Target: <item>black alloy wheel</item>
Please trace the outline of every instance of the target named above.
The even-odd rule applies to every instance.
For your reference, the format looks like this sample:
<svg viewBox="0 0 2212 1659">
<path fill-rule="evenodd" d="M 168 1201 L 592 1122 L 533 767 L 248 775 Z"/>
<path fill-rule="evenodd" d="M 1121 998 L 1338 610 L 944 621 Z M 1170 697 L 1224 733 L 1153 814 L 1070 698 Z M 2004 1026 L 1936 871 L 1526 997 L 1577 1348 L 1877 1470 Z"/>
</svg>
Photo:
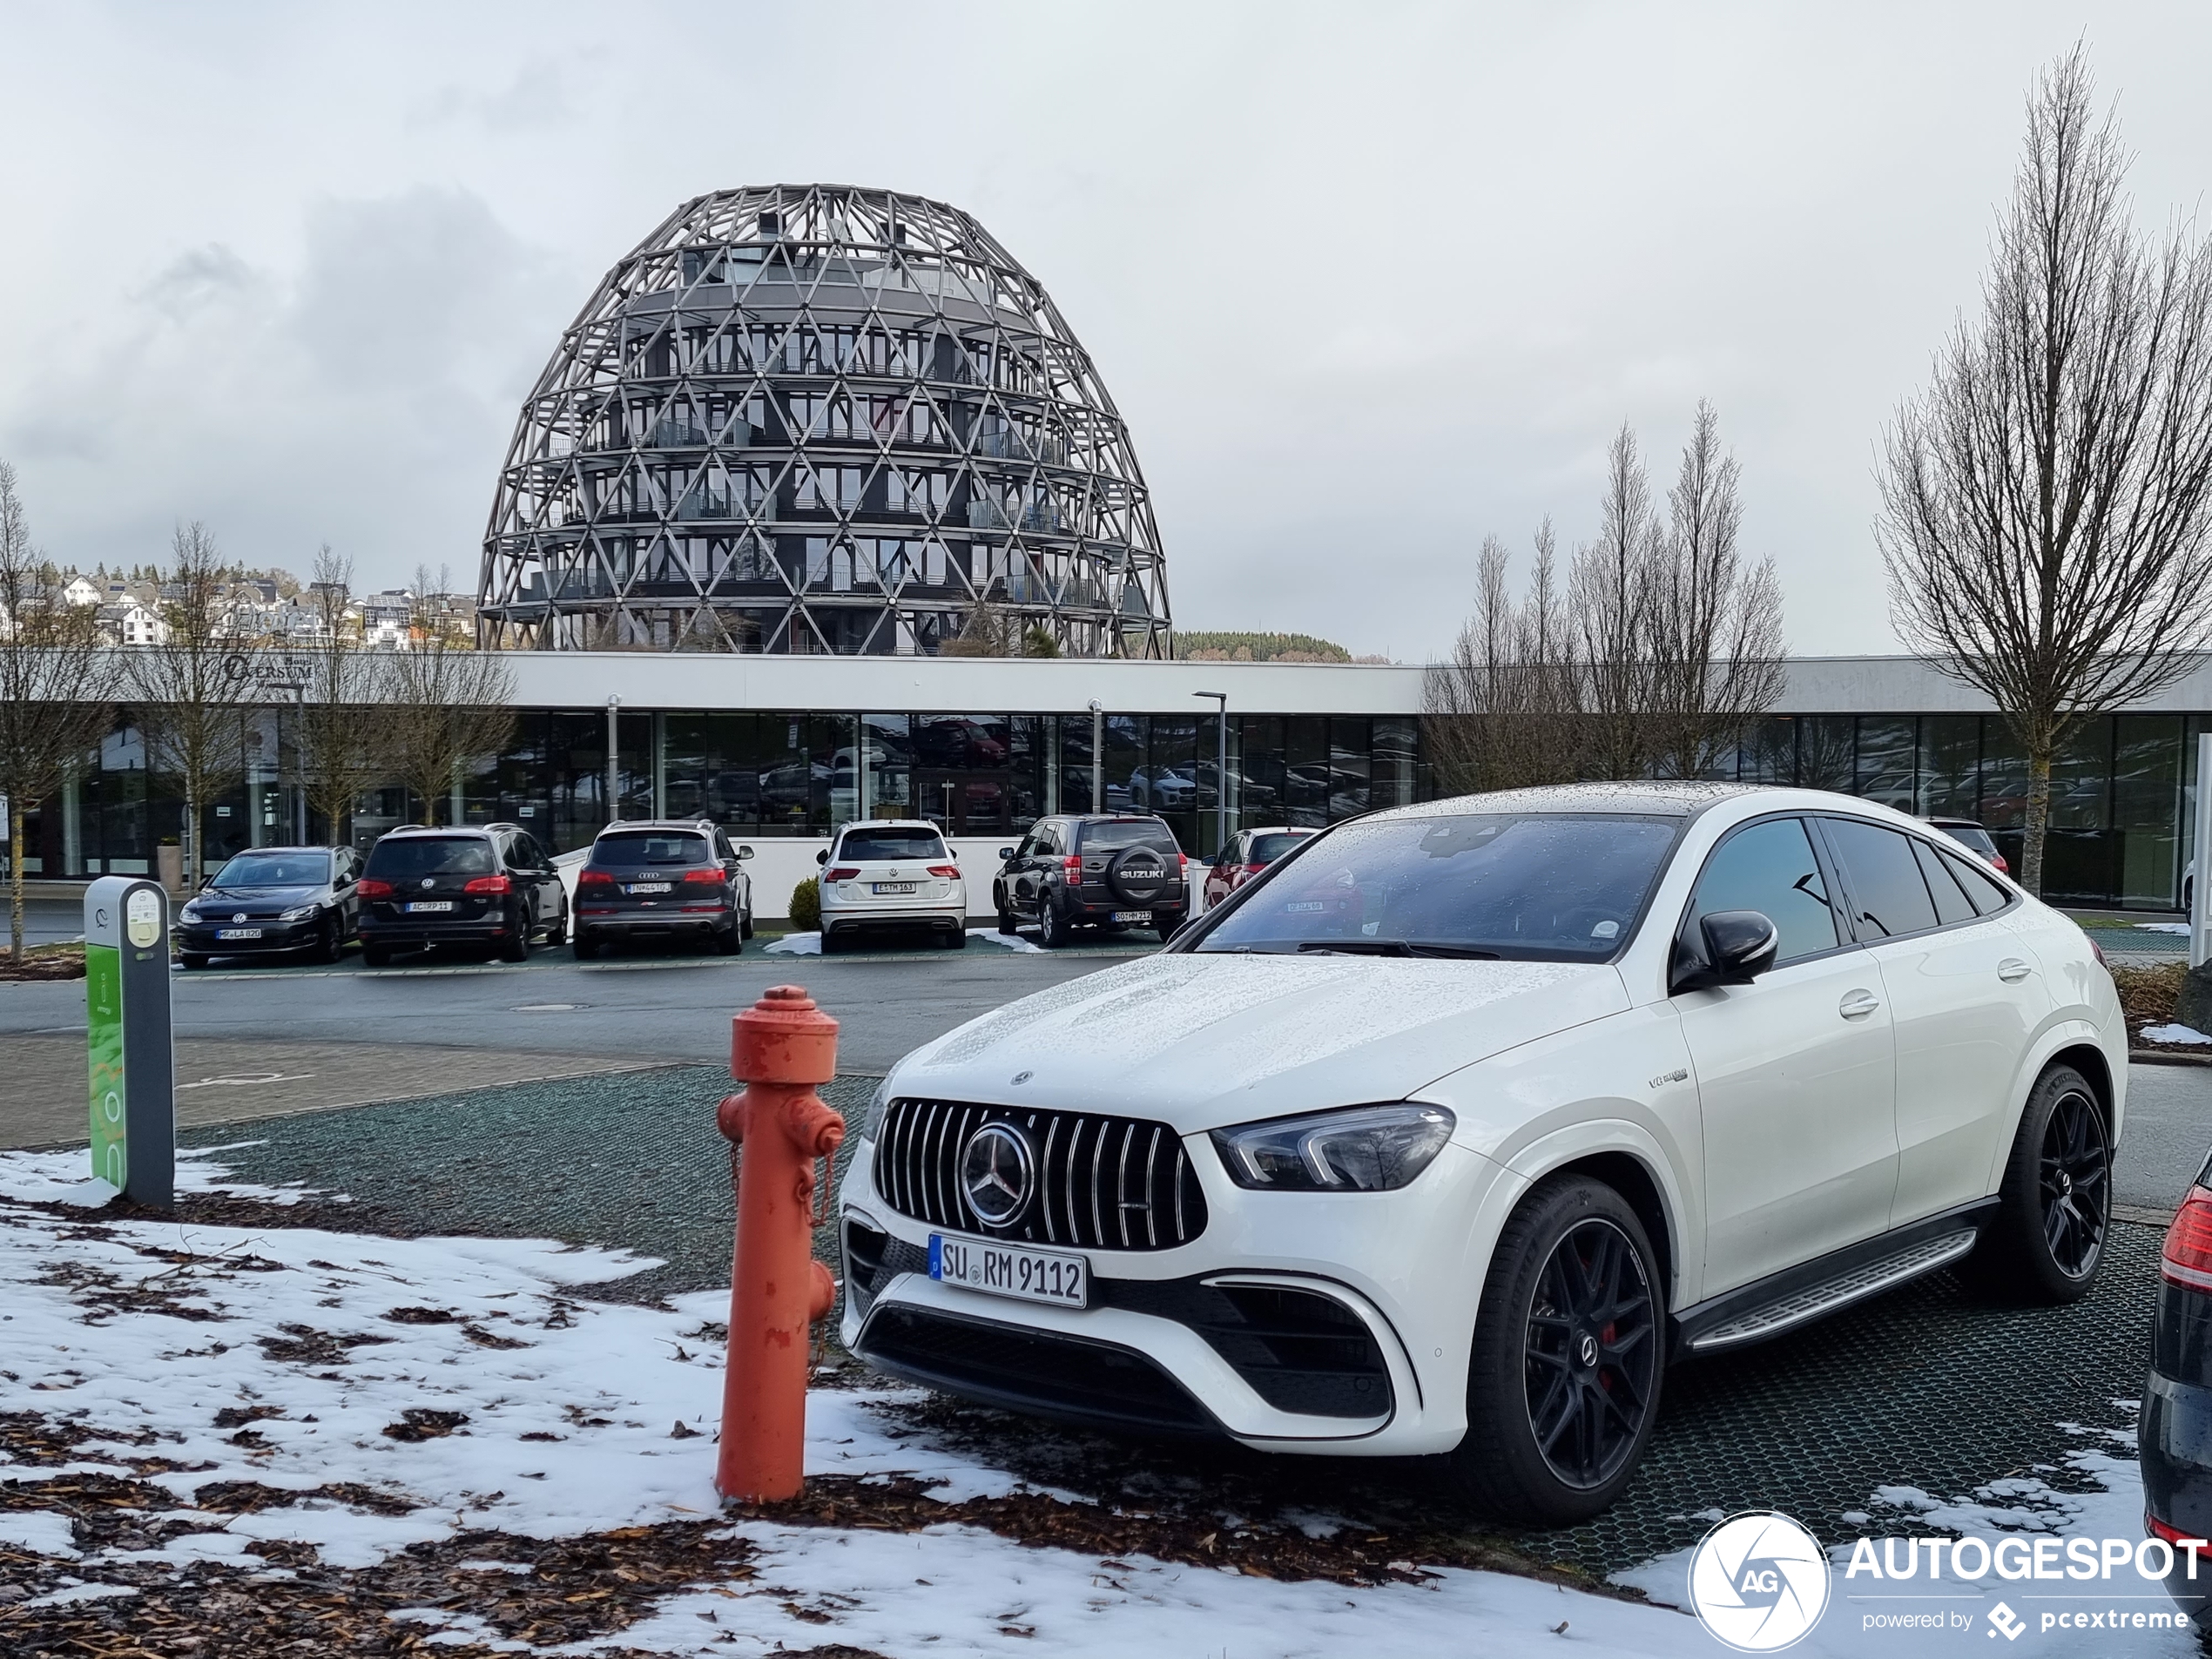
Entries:
<svg viewBox="0 0 2212 1659">
<path fill-rule="evenodd" d="M 1561 1480 L 1581 1490 L 1600 1487 L 1618 1473 L 1635 1448 L 1650 1407 L 1656 1366 L 1656 1300 L 1637 1251 L 1619 1225 L 1599 1217 L 1577 1225 L 1558 1242 L 1541 1271 L 1524 1339 L 1524 1385 L 1530 1426 L 1541 1454 Z"/>
<path fill-rule="evenodd" d="M 742 911 L 741 915 L 739 933 L 741 941 L 748 941 L 755 937 L 755 925 L 752 913 L 749 907 Z"/>
<path fill-rule="evenodd" d="M 1486 1275 L 1468 1364 L 1467 1433 L 1443 1464 L 1449 1482 L 1489 1516 L 1518 1523 L 1559 1527 L 1587 1520 L 1608 1507 L 1632 1480 L 1656 1422 L 1663 1379 L 1662 1295 L 1657 1261 L 1637 1213 L 1615 1190 L 1587 1176 L 1562 1173 L 1541 1182 L 1526 1196 L 1500 1235 Z"/>
<path fill-rule="evenodd" d="M 2067 1064 L 2054 1064 L 2039 1078 L 2026 1101 L 1993 1211 L 1972 1255 L 1960 1266 L 1960 1277 L 2000 1301 L 2056 1305 L 2076 1301 L 2093 1287 L 2101 1265 L 2112 1196 L 2110 1135 L 2100 1096 L 2081 1073 Z"/>
<path fill-rule="evenodd" d="M 2101 1256 L 2107 1220 L 2109 1158 L 2101 1114 L 2084 1089 L 2072 1088 L 2058 1097 L 2046 1122 L 2040 1150 L 2039 1191 L 2045 1238 L 2054 1264 L 2071 1279 L 2093 1274 Z"/>
<path fill-rule="evenodd" d="M 530 948 L 529 921 L 526 913 L 518 911 L 509 914 L 508 934 L 498 953 L 502 960 L 512 963 L 523 962 L 528 959 Z"/>
<path fill-rule="evenodd" d="M 312 960 L 322 965 L 334 965 L 341 960 L 343 952 L 343 935 L 337 913 L 325 913 L 320 923 Z"/>
</svg>

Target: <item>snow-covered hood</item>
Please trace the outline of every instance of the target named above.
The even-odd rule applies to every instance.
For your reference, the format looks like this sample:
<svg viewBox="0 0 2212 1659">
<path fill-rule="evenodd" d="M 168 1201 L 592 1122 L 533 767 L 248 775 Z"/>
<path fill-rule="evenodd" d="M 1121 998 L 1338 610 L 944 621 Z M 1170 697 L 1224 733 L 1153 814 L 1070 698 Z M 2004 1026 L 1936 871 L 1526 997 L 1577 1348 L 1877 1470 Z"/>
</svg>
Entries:
<svg viewBox="0 0 2212 1659">
<path fill-rule="evenodd" d="M 1616 970 L 1600 965 L 1315 955 L 1172 954 L 1147 958 L 1037 993 L 974 1020 L 907 1056 L 893 1073 L 898 1095 L 1004 1104 L 1032 1104 L 1161 1117 L 1185 1133 L 1298 1110 L 1401 1098 L 1440 1076 L 1521 1043 L 1625 1009 L 1629 1001 Z"/>
</svg>

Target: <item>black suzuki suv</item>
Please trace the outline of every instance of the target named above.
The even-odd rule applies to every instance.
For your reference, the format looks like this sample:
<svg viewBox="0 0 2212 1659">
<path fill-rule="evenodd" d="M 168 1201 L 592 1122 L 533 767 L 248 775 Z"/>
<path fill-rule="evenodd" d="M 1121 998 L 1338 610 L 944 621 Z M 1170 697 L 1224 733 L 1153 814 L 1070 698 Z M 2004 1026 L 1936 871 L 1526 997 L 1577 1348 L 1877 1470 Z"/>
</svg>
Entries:
<svg viewBox="0 0 2212 1659">
<path fill-rule="evenodd" d="M 711 820 L 617 823 L 601 831 L 578 877 L 573 947 L 577 958 L 589 960 L 606 943 L 638 940 L 711 941 L 723 955 L 737 954 L 753 933 L 751 885 L 740 862 L 753 856 L 751 846 L 733 846 Z"/>
<path fill-rule="evenodd" d="M 1047 948 L 1068 944 L 1078 926 L 1116 932 L 1130 927 L 1154 928 L 1164 941 L 1188 914 L 1187 862 L 1166 822 L 1156 816 L 1122 815 L 1058 815 L 1037 820 L 1018 847 L 999 849 L 1003 863 L 993 883 L 999 930 L 1004 935 L 1034 924 Z"/>
<path fill-rule="evenodd" d="M 367 967 L 387 966 L 394 952 L 448 943 L 491 947 L 509 962 L 526 960 L 533 934 L 555 946 L 566 938 L 569 906 L 560 875 L 535 838 L 515 824 L 497 823 L 482 826 L 434 828 L 408 826 L 388 833 L 373 847 L 355 892 L 359 901 L 356 927 Z"/>
</svg>

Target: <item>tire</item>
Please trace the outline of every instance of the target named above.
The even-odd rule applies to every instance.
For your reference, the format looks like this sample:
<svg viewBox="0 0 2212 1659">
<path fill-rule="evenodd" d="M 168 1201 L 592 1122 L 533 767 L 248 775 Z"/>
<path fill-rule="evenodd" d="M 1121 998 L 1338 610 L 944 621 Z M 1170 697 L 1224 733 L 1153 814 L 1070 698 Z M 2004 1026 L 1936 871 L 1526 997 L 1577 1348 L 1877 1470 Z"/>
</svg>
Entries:
<svg viewBox="0 0 2212 1659">
<path fill-rule="evenodd" d="M 1486 1278 L 1469 1364 L 1467 1436 L 1445 1461 L 1451 1483 L 1489 1515 L 1517 1523 L 1551 1527 L 1582 1522 L 1609 1507 L 1633 1478 L 1656 1420 L 1663 1378 L 1664 1294 L 1650 1244 L 1634 1211 L 1614 1189 L 1585 1177 L 1565 1175 L 1542 1181 L 1526 1197 L 1501 1234 Z"/>
<path fill-rule="evenodd" d="M 1070 943 L 1072 936 L 1072 926 L 1048 902 L 1040 907 L 1040 944 L 1045 949 L 1058 949 Z"/>
<path fill-rule="evenodd" d="M 207 955 L 196 953 L 180 953 L 179 959 L 184 969 L 190 971 L 203 969 L 207 966 L 209 960 Z"/>
<path fill-rule="evenodd" d="M 843 948 L 844 941 L 840 937 L 825 929 L 820 933 L 820 955 L 826 956 L 840 954 Z"/>
<path fill-rule="evenodd" d="M 361 950 L 362 959 L 365 968 L 380 968 L 388 966 L 391 960 L 391 951 L 387 946 L 364 941 Z"/>
<path fill-rule="evenodd" d="M 2104 1111 L 2094 1088 L 2073 1068 L 2056 1064 L 2045 1071 L 2029 1095 L 2000 1187 L 1998 1209 L 1966 1265 L 1966 1277 L 1986 1293 L 2009 1302 L 2056 1305 L 2075 1302 L 2093 1287 L 2100 1272 L 2110 1224 L 2112 1149 Z"/>
<path fill-rule="evenodd" d="M 998 933 L 1002 935 L 1013 936 L 1018 934 L 1018 922 L 1011 912 L 1001 909 L 998 914 L 996 927 Z"/>
<path fill-rule="evenodd" d="M 579 961 L 592 961 L 598 955 L 600 948 L 597 941 L 579 929 L 572 939 L 571 947 L 575 958 Z"/>
<path fill-rule="evenodd" d="M 739 931 L 741 941 L 751 941 L 755 935 L 755 927 L 753 915 L 748 907 L 741 913 Z"/>
<path fill-rule="evenodd" d="M 341 961 L 343 954 L 343 936 L 340 922 L 334 914 L 326 914 L 309 960 L 320 965 L 335 965 Z"/>
<path fill-rule="evenodd" d="M 543 941 L 549 948 L 556 948 L 565 942 L 568 930 L 568 919 L 565 914 L 556 919 L 545 931 Z"/>
<path fill-rule="evenodd" d="M 968 947 L 968 940 L 967 932 L 963 928 L 955 931 L 948 936 L 945 942 L 948 948 L 957 950 L 962 950 Z"/>
<path fill-rule="evenodd" d="M 711 937 L 716 954 L 725 957 L 741 954 L 745 935 L 741 919 L 732 922 L 729 927 L 717 930 Z"/>
<path fill-rule="evenodd" d="M 498 953 L 500 959 L 510 963 L 525 962 L 530 954 L 529 930 L 525 920 L 518 916 L 510 918 L 510 927 L 507 937 L 499 947 Z"/>
</svg>

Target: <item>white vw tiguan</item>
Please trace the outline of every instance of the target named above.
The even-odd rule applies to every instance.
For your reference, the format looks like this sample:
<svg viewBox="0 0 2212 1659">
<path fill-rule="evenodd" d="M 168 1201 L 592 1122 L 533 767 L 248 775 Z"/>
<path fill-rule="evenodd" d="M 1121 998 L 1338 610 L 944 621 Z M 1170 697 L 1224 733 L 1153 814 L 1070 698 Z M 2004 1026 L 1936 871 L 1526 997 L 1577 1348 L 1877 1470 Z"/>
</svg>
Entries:
<svg viewBox="0 0 2212 1659">
<path fill-rule="evenodd" d="M 871 933 L 926 930 L 951 948 L 966 948 L 967 899 L 962 874 L 936 825 L 922 820 L 863 820 L 845 825 L 833 847 L 819 854 L 821 947 L 829 954 Z"/>
<path fill-rule="evenodd" d="M 1627 1484 L 1652 1431 L 1669 1359 L 1754 1343 L 1952 1263 L 1997 1294 L 2058 1303 L 2085 1293 L 2101 1264 L 2127 1070 L 2115 988 L 2084 932 L 1911 817 L 1824 792 L 1657 783 L 1561 787 L 1463 798 L 1374 814 L 1314 836 L 1158 954 L 1043 991 L 974 1021 L 907 1056 L 880 1089 L 840 1195 L 847 1345 L 884 1371 L 1025 1411 L 1144 1431 L 1223 1435 L 1264 1450 L 1375 1455 L 1438 1454 L 1469 1495 L 1500 1516 L 1558 1524 L 1595 1514 Z"/>
</svg>

